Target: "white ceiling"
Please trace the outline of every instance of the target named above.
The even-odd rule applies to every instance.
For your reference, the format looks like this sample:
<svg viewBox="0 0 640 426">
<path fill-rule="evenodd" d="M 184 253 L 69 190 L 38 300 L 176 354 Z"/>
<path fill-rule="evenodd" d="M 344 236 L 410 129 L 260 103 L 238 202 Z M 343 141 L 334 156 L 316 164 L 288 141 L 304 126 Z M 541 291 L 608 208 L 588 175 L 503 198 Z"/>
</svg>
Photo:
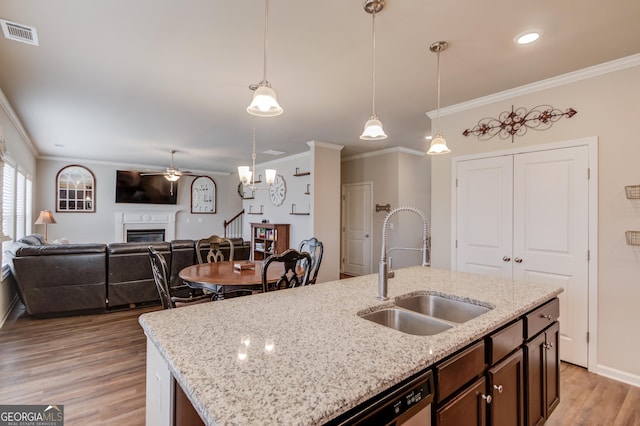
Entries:
<svg viewBox="0 0 640 426">
<path fill-rule="evenodd" d="M 424 151 L 431 126 L 425 112 L 436 109 L 436 56 L 427 49 L 432 42 L 446 39 L 450 46 L 441 56 L 443 107 L 580 69 L 640 52 L 640 0 L 545 0 L 536 2 L 495 0 L 387 0 L 384 10 L 376 18 L 376 109 L 390 138 L 384 141 L 366 142 L 358 138 L 371 111 L 371 15 L 364 12 L 361 0 L 274 0 L 270 1 L 268 75 L 285 113 L 275 118 L 254 118 L 245 111 L 253 93 L 247 87 L 262 80 L 264 0 L 2 0 L 0 18 L 37 28 L 40 45 L 36 47 L 0 37 L 0 87 L 17 114 L 40 156 L 99 160 L 162 167 L 169 165 L 169 151 L 176 148 L 175 165 L 184 169 L 229 172 L 250 161 L 252 127 L 256 126 L 258 163 L 275 158 L 261 153 L 269 148 L 293 154 L 307 151 L 306 141 L 314 140 L 345 145 L 343 156 L 396 146 Z M 516 35 L 531 28 L 544 32 L 539 42 L 520 47 L 512 41 Z"/>
</svg>

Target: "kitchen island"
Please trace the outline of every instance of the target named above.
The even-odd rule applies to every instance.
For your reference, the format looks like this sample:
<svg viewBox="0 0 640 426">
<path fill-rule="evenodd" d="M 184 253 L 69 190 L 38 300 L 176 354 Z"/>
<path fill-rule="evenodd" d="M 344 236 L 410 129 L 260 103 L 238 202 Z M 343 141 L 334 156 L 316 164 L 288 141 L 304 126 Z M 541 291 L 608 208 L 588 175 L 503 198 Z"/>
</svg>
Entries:
<svg viewBox="0 0 640 426">
<path fill-rule="evenodd" d="M 172 424 L 172 379 L 182 389 L 205 424 L 214 425 L 246 424 L 266 425 L 323 424 L 413 375 L 425 369 L 558 295 L 563 289 L 554 286 L 512 281 L 425 267 L 413 267 L 395 271 L 395 277 L 389 280 L 389 301 L 377 301 L 377 275 L 370 275 L 316 285 L 145 314 L 139 318 L 147 337 L 147 424 Z M 394 298 L 412 293 L 429 293 L 465 300 L 492 308 L 488 312 L 433 336 L 418 336 L 403 333 L 363 319 L 358 315 L 394 304 Z"/>
</svg>

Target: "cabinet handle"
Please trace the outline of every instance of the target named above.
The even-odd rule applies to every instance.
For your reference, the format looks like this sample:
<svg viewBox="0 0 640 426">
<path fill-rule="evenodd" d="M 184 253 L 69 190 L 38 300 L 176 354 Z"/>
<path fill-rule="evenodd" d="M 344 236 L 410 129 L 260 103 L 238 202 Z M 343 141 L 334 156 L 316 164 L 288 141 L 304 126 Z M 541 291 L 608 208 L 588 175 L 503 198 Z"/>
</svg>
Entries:
<svg viewBox="0 0 640 426">
<path fill-rule="evenodd" d="M 491 404 L 492 398 L 492 396 L 490 395 L 486 395 L 482 394 L 481 397 L 485 400 L 487 404 Z"/>
<path fill-rule="evenodd" d="M 547 315 L 541 314 L 541 317 L 546 319 L 550 321 L 552 320 L 552 316 L 548 314 Z"/>
<path fill-rule="evenodd" d="M 497 393 L 502 393 L 503 391 L 503 386 L 501 385 L 493 385 L 493 388 L 499 392 Z"/>
<path fill-rule="evenodd" d="M 550 350 L 553 349 L 553 343 L 546 343 L 545 342 L 544 347 L 546 350 Z"/>
<path fill-rule="evenodd" d="M 522 263 L 523 261 L 524 260 L 518 257 L 517 256 L 514 260 L 515 263 Z"/>
<path fill-rule="evenodd" d="M 501 259 L 505 262 L 510 262 L 511 260 L 512 259 L 508 256 L 505 256 Z"/>
</svg>

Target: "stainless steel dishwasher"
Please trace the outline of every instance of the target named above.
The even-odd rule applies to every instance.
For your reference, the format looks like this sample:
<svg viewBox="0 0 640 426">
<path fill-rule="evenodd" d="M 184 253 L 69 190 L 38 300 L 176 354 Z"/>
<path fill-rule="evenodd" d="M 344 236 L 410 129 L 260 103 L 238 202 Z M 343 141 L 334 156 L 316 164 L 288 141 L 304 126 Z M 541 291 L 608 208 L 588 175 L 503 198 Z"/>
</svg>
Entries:
<svg viewBox="0 0 640 426">
<path fill-rule="evenodd" d="M 427 370 L 397 385 L 330 422 L 329 425 L 374 425 L 419 426 L 431 425 L 431 406 L 434 396 L 434 388 L 432 370 Z"/>
</svg>

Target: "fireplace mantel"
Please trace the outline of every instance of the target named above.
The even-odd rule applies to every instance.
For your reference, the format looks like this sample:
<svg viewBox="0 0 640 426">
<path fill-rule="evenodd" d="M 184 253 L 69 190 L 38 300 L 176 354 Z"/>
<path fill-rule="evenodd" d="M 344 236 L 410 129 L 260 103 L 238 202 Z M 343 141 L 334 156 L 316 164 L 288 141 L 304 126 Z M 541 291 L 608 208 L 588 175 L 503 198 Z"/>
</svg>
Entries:
<svg viewBox="0 0 640 426">
<path fill-rule="evenodd" d="M 127 230 L 134 229 L 159 229 L 164 228 L 166 241 L 171 241 L 175 239 L 175 224 L 177 211 L 161 210 L 155 211 L 119 211 L 115 213 L 116 218 L 115 223 L 115 242 L 126 242 L 126 236 Z"/>
</svg>

